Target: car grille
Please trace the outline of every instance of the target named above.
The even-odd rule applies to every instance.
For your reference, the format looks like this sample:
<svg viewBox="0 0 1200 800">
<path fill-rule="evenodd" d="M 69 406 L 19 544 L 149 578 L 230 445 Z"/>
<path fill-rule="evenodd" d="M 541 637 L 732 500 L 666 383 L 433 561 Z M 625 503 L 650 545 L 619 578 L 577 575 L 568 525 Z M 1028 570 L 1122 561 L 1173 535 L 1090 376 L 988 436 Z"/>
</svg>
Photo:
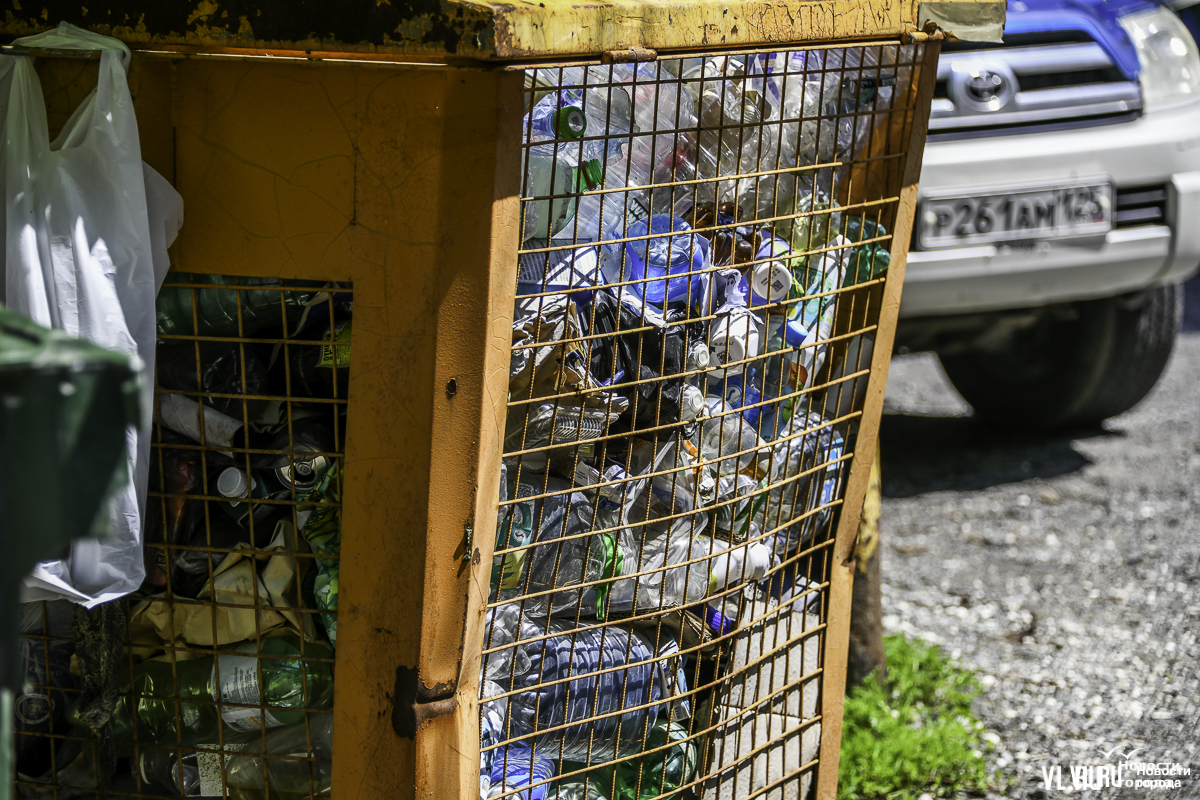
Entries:
<svg viewBox="0 0 1200 800">
<path fill-rule="evenodd" d="M 1115 228 L 1127 228 L 1141 226 L 1166 224 L 1166 206 L 1168 198 L 1168 192 L 1165 184 L 1139 187 L 1121 188 L 1116 189 L 1113 222 Z"/>
<path fill-rule="evenodd" d="M 1109 123 L 1133 119 L 1142 108 L 1139 83 L 1127 79 L 1101 45 L 1082 32 L 1066 32 L 1057 34 L 1009 35 L 1003 47 L 947 41 L 940 59 L 929 127 L 930 140 L 1014 133 Z"/>
</svg>

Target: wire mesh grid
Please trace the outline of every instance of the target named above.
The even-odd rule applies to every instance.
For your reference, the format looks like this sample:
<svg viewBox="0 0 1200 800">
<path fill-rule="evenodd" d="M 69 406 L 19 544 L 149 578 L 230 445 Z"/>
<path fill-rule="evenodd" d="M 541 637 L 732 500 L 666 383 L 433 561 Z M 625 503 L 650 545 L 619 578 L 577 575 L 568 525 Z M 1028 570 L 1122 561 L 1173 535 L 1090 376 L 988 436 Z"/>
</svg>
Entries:
<svg viewBox="0 0 1200 800">
<path fill-rule="evenodd" d="M 915 80 L 924 47 L 872 43 L 662 59 L 651 63 L 538 67 L 526 70 L 520 246 L 501 490 L 481 674 L 481 797 L 637 800 L 652 798 L 804 798 L 818 765 L 829 564 L 887 274 L 899 184 L 915 114 Z"/>
<path fill-rule="evenodd" d="M 338 577 L 339 529 L 352 307 L 349 285 L 171 273 L 159 294 L 155 417 L 144 534 L 145 581 L 138 593 L 89 616 L 63 599 L 24 605 L 23 641 L 26 684 L 16 700 L 16 794 L 21 797 L 146 796 L 316 797 L 330 792 L 333 675 Z M 96 725 L 111 710 L 111 728 Z"/>
</svg>

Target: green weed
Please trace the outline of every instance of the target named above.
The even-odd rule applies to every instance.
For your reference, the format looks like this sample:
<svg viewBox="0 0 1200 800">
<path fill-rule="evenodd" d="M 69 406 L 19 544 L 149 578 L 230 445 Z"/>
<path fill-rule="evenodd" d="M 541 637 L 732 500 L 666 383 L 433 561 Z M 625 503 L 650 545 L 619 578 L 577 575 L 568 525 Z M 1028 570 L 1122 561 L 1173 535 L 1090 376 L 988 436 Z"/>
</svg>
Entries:
<svg viewBox="0 0 1200 800">
<path fill-rule="evenodd" d="M 882 686 L 875 675 L 853 690 L 845 700 L 839 774 L 838 800 L 860 800 L 882 798 L 889 800 L 914 800 L 924 793 L 943 798 L 959 791 L 983 791 L 989 780 L 983 753 L 987 746 L 981 738 L 983 728 L 970 706 L 982 690 L 974 675 L 940 652 L 939 648 L 918 639 L 909 640 L 900 634 L 884 637 L 888 679 Z"/>
</svg>

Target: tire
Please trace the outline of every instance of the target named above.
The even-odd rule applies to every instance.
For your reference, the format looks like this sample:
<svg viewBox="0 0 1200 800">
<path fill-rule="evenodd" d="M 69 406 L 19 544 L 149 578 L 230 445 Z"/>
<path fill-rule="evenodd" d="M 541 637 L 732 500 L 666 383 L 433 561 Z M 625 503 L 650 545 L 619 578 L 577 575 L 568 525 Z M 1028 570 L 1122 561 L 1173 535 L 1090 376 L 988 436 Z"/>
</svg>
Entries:
<svg viewBox="0 0 1200 800">
<path fill-rule="evenodd" d="M 982 421 L 999 428 L 1043 430 L 1071 426 L 1090 426 L 1129 410 L 1147 395 L 1163 372 L 1181 327 L 1184 294 L 1178 285 L 1169 285 L 1118 297 L 1053 307 L 1032 327 L 1016 333 L 1001 349 L 938 355 L 949 379 Z"/>
</svg>

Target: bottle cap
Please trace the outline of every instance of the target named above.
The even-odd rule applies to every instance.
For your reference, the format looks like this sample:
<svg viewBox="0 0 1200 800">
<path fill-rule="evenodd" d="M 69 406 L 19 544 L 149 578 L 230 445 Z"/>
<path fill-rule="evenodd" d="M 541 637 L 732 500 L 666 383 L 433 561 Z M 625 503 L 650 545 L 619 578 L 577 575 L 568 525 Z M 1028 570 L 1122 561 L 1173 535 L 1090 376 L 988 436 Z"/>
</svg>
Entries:
<svg viewBox="0 0 1200 800">
<path fill-rule="evenodd" d="M 772 304 L 780 302 L 786 299 L 792 284 L 792 275 L 785 265 L 779 260 L 755 265 L 751 277 L 751 288 L 755 296 L 762 298 Z"/>
<path fill-rule="evenodd" d="M 689 422 L 699 416 L 704 409 L 705 403 L 705 395 L 696 387 L 688 384 L 683 387 L 681 398 L 681 409 L 680 416 L 682 421 Z"/>
<path fill-rule="evenodd" d="M 553 123 L 554 129 L 558 136 L 565 139 L 575 139 L 581 137 L 586 130 L 586 118 L 582 110 L 575 106 L 565 106 L 556 112 Z"/>
<path fill-rule="evenodd" d="M 710 346 L 713 363 L 721 365 L 742 361 L 746 357 L 745 345 L 742 338 L 734 335 L 730 335 L 730 331 L 721 331 L 710 341 Z M 741 364 L 732 368 L 734 372 L 740 372 Z"/>
<path fill-rule="evenodd" d="M 586 186 L 588 190 L 599 189 L 603 182 L 603 167 L 599 159 L 592 159 L 583 163 L 579 170 L 581 180 Z"/>
<path fill-rule="evenodd" d="M 689 360 L 691 361 L 693 369 L 703 370 L 708 368 L 712 362 L 708 346 L 705 342 L 695 342 L 691 347 L 689 353 Z"/>
<path fill-rule="evenodd" d="M 219 474 L 217 481 L 217 490 L 222 496 L 232 498 L 242 498 L 247 496 L 250 487 L 249 478 L 245 473 L 235 467 L 228 467 Z"/>
</svg>

